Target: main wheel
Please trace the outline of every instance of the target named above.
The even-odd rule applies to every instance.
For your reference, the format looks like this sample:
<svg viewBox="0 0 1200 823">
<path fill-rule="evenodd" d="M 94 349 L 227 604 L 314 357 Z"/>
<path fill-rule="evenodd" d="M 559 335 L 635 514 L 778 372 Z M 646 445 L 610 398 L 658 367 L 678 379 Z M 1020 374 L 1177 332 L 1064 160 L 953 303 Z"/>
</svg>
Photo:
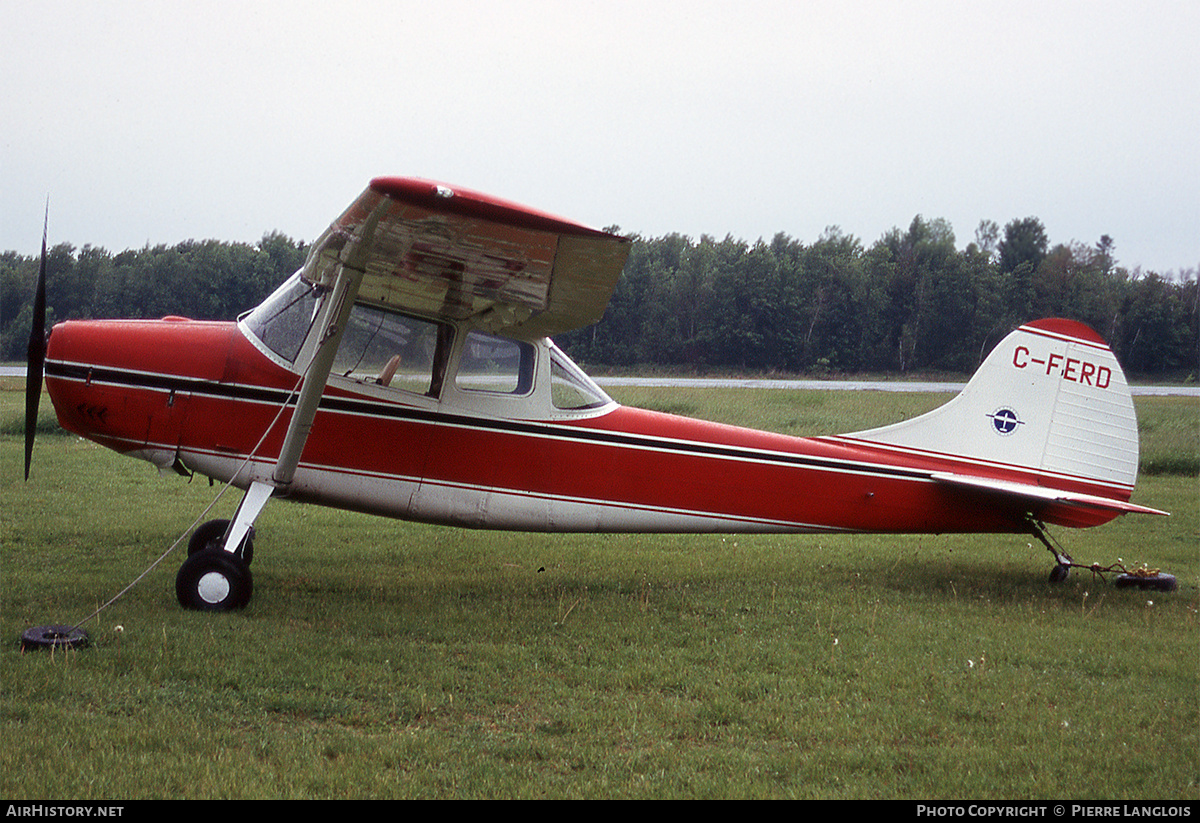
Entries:
<svg viewBox="0 0 1200 823">
<path fill-rule="evenodd" d="M 215 519 L 206 522 L 196 528 L 189 539 L 188 548 L 188 556 L 207 549 L 223 550 L 223 539 L 231 521 L 227 519 Z M 247 565 L 251 564 L 253 557 L 253 528 L 239 545 L 238 553 Z"/>
<path fill-rule="evenodd" d="M 249 566 L 239 557 L 218 548 L 208 548 L 189 555 L 178 572 L 176 582 L 177 599 L 184 608 L 203 611 L 229 611 L 244 608 L 251 598 L 253 588 L 252 577 Z"/>
</svg>

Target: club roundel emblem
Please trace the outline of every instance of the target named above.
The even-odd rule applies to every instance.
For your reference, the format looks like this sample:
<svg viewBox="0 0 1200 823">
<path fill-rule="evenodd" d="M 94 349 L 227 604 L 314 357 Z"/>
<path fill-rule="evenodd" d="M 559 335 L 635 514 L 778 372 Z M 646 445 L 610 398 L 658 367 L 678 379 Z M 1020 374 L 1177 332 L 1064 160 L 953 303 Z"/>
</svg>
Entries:
<svg viewBox="0 0 1200 823">
<path fill-rule="evenodd" d="M 1012 434 L 1023 422 L 1019 418 L 1016 412 L 1010 408 L 1005 407 L 997 410 L 989 415 L 994 429 L 999 435 L 1006 436 Z"/>
</svg>

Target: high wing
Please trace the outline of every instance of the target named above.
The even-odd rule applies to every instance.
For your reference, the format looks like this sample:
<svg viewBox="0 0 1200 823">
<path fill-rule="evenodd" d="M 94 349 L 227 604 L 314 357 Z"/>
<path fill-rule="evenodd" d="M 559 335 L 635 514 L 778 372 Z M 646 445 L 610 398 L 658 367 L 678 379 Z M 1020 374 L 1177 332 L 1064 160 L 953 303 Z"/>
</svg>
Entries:
<svg viewBox="0 0 1200 823">
<path fill-rule="evenodd" d="M 602 317 L 628 255 L 630 240 L 469 190 L 420 179 L 387 177 L 374 179 L 360 197 L 320 237 L 308 255 L 303 277 L 330 287 L 342 267 L 349 266 L 364 272 L 355 300 L 473 324 L 510 337 L 529 340 L 561 333 L 597 322 Z"/>
<path fill-rule="evenodd" d="M 253 478 L 224 538 L 225 550 L 235 552 L 269 498 L 290 486 L 307 441 L 352 306 L 367 303 L 463 322 L 517 339 L 534 340 L 588 325 L 601 319 L 628 256 L 630 240 L 476 192 L 421 179 L 385 177 L 373 179 L 364 193 L 326 230 L 310 250 L 301 276 L 330 292 L 313 321 L 323 331 L 304 373 L 303 382 L 275 465 L 269 474 Z"/>
</svg>

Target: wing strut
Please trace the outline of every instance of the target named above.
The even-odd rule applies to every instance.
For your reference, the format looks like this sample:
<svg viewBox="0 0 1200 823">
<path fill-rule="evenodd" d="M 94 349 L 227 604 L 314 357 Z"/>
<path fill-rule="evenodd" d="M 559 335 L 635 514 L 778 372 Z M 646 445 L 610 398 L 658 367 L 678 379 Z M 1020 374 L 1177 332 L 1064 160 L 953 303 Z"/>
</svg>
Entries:
<svg viewBox="0 0 1200 823">
<path fill-rule="evenodd" d="M 344 265 L 339 272 L 322 319 L 324 330 L 306 374 L 271 480 L 277 488 L 284 489 L 291 483 L 312 425 L 361 281 L 363 271 Z"/>
<path fill-rule="evenodd" d="M 370 243 L 351 243 L 349 258 L 341 263 L 328 298 L 323 302 L 320 317 L 314 326 L 322 331 L 312 358 L 305 372 L 302 387 L 277 460 L 269 479 L 254 479 L 249 486 L 224 538 L 224 551 L 235 553 L 270 498 L 279 491 L 285 491 L 292 481 L 310 431 L 350 314 L 362 282 L 364 271 L 361 251 Z M 369 237 L 382 214 L 380 209 L 364 224 L 363 233 Z"/>
</svg>

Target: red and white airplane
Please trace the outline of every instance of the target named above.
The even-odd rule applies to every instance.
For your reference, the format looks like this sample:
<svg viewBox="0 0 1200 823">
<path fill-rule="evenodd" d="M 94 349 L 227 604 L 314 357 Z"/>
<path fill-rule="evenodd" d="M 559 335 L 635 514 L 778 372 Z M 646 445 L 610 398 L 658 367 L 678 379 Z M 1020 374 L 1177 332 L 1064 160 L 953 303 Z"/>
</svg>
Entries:
<svg viewBox="0 0 1200 823">
<path fill-rule="evenodd" d="M 998 345 L 961 394 L 937 410 L 897 425 L 840 436 L 798 438 L 618 406 L 554 344 L 550 336 L 599 321 L 624 266 L 629 240 L 462 188 L 415 179 L 377 178 L 314 244 L 303 268 L 237 322 L 197 322 L 175 316 L 153 321 L 67 321 L 31 337 L 26 476 L 42 373 L 61 424 L 70 431 L 160 467 L 228 482 L 246 492 L 232 520 L 209 521 L 194 532 L 175 587 L 182 606 L 205 610 L 240 609 L 250 600 L 253 524 L 268 500 L 279 497 L 409 520 L 482 528 L 548 532 L 769 532 L 998 533 L 1034 532 L 1056 557 L 1053 579 L 1063 579 L 1073 562 L 1044 537 L 1043 524 L 1090 527 L 1127 513 L 1164 513 L 1129 502 L 1138 469 L 1138 435 L 1133 404 L 1120 366 L 1104 341 L 1081 323 L 1052 318 L 1021 326 Z"/>
</svg>

